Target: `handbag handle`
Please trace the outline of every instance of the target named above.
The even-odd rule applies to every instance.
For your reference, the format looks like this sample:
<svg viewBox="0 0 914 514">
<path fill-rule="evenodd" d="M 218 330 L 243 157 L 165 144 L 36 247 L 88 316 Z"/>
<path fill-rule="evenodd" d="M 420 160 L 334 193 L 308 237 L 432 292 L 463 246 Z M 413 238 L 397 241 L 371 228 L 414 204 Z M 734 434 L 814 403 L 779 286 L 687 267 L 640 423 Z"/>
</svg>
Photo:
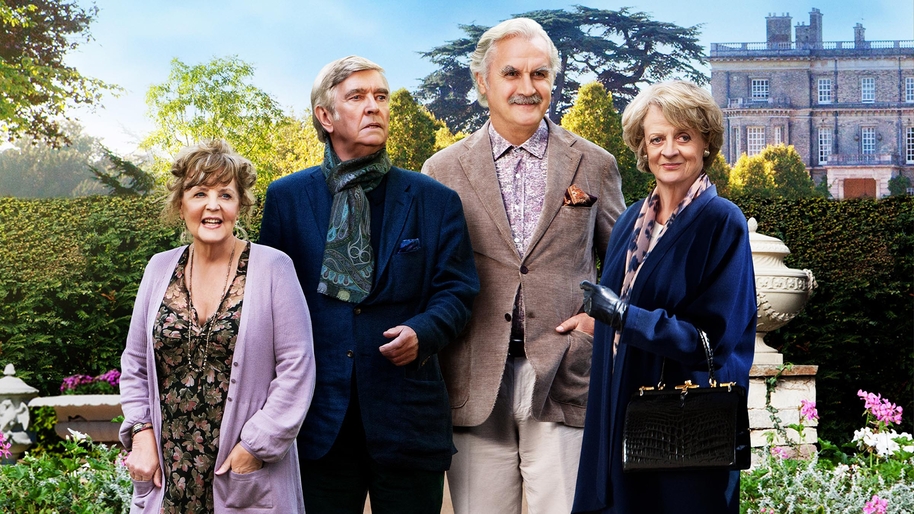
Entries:
<svg viewBox="0 0 914 514">
<path fill-rule="evenodd" d="M 705 353 L 709 371 L 709 384 L 712 388 L 717 386 L 717 382 L 714 375 L 713 359 L 713 355 L 711 351 L 710 344 L 706 333 L 696 327 L 703 348 Z M 661 368 L 660 379 L 656 387 L 659 390 L 665 387 L 664 381 L 666 358 L 664 357 Z"/>
</svg>

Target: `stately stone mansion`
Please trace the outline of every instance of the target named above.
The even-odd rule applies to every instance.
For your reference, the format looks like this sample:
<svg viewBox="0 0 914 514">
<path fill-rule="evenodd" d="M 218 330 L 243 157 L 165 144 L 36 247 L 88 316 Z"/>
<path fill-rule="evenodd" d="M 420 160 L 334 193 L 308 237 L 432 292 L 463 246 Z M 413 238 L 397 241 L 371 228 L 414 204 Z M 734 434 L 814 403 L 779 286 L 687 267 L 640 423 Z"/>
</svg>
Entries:
<svg viewBox="0 0 914 514">
<path fill-rule="evenodd" d="M 726 132 L 722 153 L 732 166 L 742 154 L 755 155 L 768 145 L 786 144 L 795 146 L 816 181 L 826 180 L 833 198 L 880 197 L 888 195 L 888 181 L 901 173 L 914 180 L 914 41 L 866 40 L 864 27 L 858 23 L 854 28 L 854 41 L 825 42 L 822 38 L 823 14 L 814 7 L 809 14 L 809 24 L 798 23 L 792 38 L 792 19 L 789 14 L 767 16 L 767 41 L 756 43 L 712 43 L 710 48 L 711 92 L 724 112 Z"/>
</svg>

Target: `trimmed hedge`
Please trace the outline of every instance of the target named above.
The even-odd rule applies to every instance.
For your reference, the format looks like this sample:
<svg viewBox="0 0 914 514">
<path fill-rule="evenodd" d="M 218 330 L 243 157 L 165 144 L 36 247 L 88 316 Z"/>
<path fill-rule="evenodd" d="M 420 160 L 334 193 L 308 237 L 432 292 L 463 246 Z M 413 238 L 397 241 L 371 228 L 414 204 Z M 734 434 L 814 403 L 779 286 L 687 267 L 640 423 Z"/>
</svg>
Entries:
<svg viewBox="0 0 914 514">
<path fill-rule="evenodd" d="M 863 423 L 864 403 L 855 395 L 859 389 L 880 394 L 905 408 L 901 431 L 914 432 L 914 285 L 914 196 L 877 199 L 834 201 L 818 198 L 783 200 L 734 199 L 747 217 L 755 217 L 759 224 L 758 232 L 782 239 L 792 252 L 784 261 L 789 267 L 813 270 L 818 286 L 803 312 L 786 326 L 768 335 L 765 342 L 784 353 L 785 362 L 818 365 L 817 386 L 820 437 L 832 441 L 846 441 Z"/>
<path fill-rule="evenodd" d="M 862 422 L 863 403 L 855 396 L 858 389 L 879 393 L 904 407 L 905 419 L 901 429 L 913 433 L 914 405 L 914 289 L 914 197 L 893 197 L 888 199 L 835 201 L 820 199 L 783 200 L 733 199 L 747 215 L 759 220 L 759 232 L 783 239 L 793 253 L 784 260 L 791 267 L 812 269 L 819 286 L 801 315 L 781 329 L 768 335 L 767 343 L 783 352 L 788 363 L 819 365 L 817 381 L 821 437 L 834 441 L 846 441 Z M 27 200 L 0 198 L 0 364 L 13 361 L 20 377 L 40 389 L 42 394 L 57 394 L 62 377 L 78 373 L 96 375 L 118 366 L 138 285 L 147 260 L 155 253 L 178 245 L 178 231 L 160 222 L 158 201 L 149 197 L 90 197 L 77 199 Z M 248 226 L 251 239 L 256 240 L 261 215 L 258 205 Z"/>
<path fill-rule="evenodd" d="M 165 226 L 160 220 L 160 204 L 152 197 L 118 197 L 97 196 L 72 199 L 29 200 L 0 198 L 0 363 L 14 362 L 18 376 L 40 390 L 41 394 L 58 394 L 62 378 L 76 373 L 97 375 L 118 367 L 136 294 L 147 261 L 153 254 L 177 244 L 177 230 Z"/>
</svg>

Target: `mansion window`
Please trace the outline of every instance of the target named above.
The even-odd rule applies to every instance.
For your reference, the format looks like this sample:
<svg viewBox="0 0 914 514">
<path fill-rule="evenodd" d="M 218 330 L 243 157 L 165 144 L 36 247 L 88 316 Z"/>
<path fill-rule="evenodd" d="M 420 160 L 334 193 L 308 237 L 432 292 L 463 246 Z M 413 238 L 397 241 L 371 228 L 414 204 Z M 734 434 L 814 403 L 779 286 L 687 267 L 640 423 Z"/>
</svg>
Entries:
<svg viewBox="0 0 914 514">
<path fill-rule="evenodd" d="M 778 126 L 774 128 L 774 145 L 779 145 L 783 143 L 782 128 L 781 126 Z"/>
<path fill-rule="evenodd" d="M 820 128 L 818 132 L 818 160 L 820 165 L 827 164 L 830 153 L 831 155 L 832 143 L 832 128 Z"/>
<path fill-rule="evenodd" d="M 731 129 L 731 136 L 730 140 L 731 150 L 731 154 L 734 160 L 741 154 L 740 147 L 740 129 L 735 127 Z"/>
<path fill-rule="evenodd" d="M 832 83 L 831 79 L 818 79 L 818 103 L 823 104 L 832 103 Z"/>
<path fill-rule="evenodd" d="M 766 79 L 751 79 L 751 99 L 754 101 L 767 101 L 769 97 L 769 81 Z"/>
<path fill-rule="evenodd" d="M 866 77 L 861 79 L 861 101 L 866 103 L 870 103 L 875 102 L 875 92 L 876 88 L 875 79 L 874 77 Z"/>
<path fill-rule="evenodd" d="M 914 164 L 914 127 L 907 127 L 905 130 L 905 158 L 906 164 Z"/>
<path fill-rule="evenodd" d="M 861 132 L 861 153 L 865 155 L 870 155 L 875 153 L 876 141 L 876 134 L 875 127 L 862 127 Z"/>
<path fill-rule="evenodd" d="M 914 77 L 905 77 L 905 102 L 914 102 Z"/>
<path fill-rule="evenodd" d="M 747 152 L 749 156 L 752 156 L 761 153 L 765 146 L 765 127 L 747 127 Z"/>
</svg>

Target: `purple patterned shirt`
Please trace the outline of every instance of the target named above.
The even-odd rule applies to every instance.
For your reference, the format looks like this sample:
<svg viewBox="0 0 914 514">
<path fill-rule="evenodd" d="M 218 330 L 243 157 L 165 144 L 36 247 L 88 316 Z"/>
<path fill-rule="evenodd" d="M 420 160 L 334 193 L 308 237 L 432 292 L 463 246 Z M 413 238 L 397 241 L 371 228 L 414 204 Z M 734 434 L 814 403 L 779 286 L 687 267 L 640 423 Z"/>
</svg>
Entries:
<svg viewBox="0 0 914 514">
<path fill-rule="evenodd" d="M 527 141 L 518 146 L 514 146 L 499 134 L 490 122 L 488 129 L 498 181 L 516 249 L 519 255 L 523 257 L 539 219 L 546 190 L 548 126 L 544 118 L 535 132 Z M 512 323 L 514 334 L 523 334 L 525 308 L 522 290 L 519 289 L 515 303 L 517 308 Z"/>
<path fill-rule="evenodd" d="M 521 145 L 515 146 L 498 134 L 491 123 L 488 128 L 497 175 L 504 204 L 518 254 L 523 257 L 539 219 L 546 190 L 548 127 L 544 119 L 531 137 Z"/>
</svg>

